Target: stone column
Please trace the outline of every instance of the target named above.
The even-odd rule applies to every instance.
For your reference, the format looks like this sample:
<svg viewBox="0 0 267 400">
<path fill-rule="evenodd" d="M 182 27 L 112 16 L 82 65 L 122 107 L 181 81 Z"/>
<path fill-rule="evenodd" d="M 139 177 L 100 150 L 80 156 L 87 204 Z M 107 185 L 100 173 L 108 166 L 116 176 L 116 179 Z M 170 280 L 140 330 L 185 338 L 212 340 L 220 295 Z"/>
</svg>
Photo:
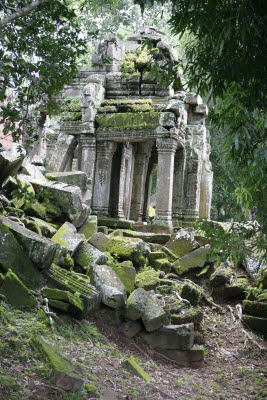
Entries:
<svg viewBox="0 0 267 400">
<path fill-rule="evenodd" d="M 133 182 L 132 197 L 131 205 L 130 218 L 136 221 L 142 221 L 144 204 L 145 186 L 147 176 L 147 172 L 149 159 L 151 155 L 152 143 L 147 142 L 145 143 L 138 143 L 138 147 L 137 152 L 135 156 L 135 161 Z"/>
<path fill-rule="evenodd" d="M 98 214 L 108 215 L 110 191 L 111 172 L 112 166 L 112 158 L 117 146 L 115 142 L 110 142 L 107 141 L 103 142 L 97 142 L 96 150 L 96 168 L 97 174 L 95 174 L 93 189 L 92 204 L 92 210 Z"/>
<path fill-rule="evenodd" d="M 149 160 L 147 175 L 146 183 L 145 188 L 144 207 L 143 212 L 143 221 L 149 221 L 149 210 L 151 193 L 152 181 L 152 177 L 154 169 L 157 163 L 157 161 L 154 156 L 154 153 Z"/>
<path fill-rule="evenodd" d="M 174 178 L 173 189 L 172 212 L 172 220 L 174 226 L 180 226 L 180 222 L 182 218 L 183 209 L 184 189 L 185 164 L 186 158 L 186 148 L 178 148 L 175 155 L 174 168 Z"/>
<path fill-rule="evenodd" d="M 169 138 L 164 139 L 160 137 L 156 142 L 158 153 L 158 163 L 157 182 L 157 186 L 156 209 L 155 218 L 153 222 L 154 229 L 159 229 L 157 230 L 172 232 L 173 227 L 172 222 L 172 204 L 173 186 L 174 164 L 174 159 L 177 146 L 177 140 Z"/>
<path fill-rule="evenodd" d="M 79 147 L 79 161 L 78 166 L 79 170 L 85 172 L 91 184 L 93 179 L 94 174 L 95 162 L 95 140 L 94 136 L 90 135 L 82 134 L 81 136 L 80 134 Z"/>
<path fill-rule="evenodd" d="M 213 173 L 211 167 L 211 162 L 209 161 L 204 161 L 202 170 L 202 174 L 200 186 L 200 191 L 199 212 L 199 217 L 201 218 L 205 218 L 209 219 L 210 217 L 211 203 L 212 199 L 213 177 Z"/>
<path fill-rule="evenodd" d="M 121 161 L 120 178 L 119 196 L 118 207 L 118 217 L 122 219 L 126 218 L 127 220 L 129 217 L 129 211 L 131 191 L 132 182 L 131 180 L 132 176 L 133 160 L 133 146 L 129 143 L 123 144 Z"/>
</svg>

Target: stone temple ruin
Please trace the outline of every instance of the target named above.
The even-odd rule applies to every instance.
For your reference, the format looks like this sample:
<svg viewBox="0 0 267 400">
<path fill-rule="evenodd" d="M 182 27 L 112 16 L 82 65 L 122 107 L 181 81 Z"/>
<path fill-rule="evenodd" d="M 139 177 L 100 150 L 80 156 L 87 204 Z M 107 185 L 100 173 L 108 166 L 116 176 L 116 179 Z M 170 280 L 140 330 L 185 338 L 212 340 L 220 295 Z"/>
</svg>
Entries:
<svg viewBox="0 0 267 400">
<path fill-rule="evenodd" d="M 63 110 L 60 120 L 45 122 L 44 129 L 47 139 L 47 149 L 48 169 L 54 172 L 78 170 L 86 173 L 87 181 L 83 188 L 84 201 L 91 205 L 92 211 L 96 214 L 122 219 L 130 219 L 139 223 L 147 221 L 150 202 L 152 174 L 157 166 L 157 180 L 155 217 L 150 229 L 172 231 L 173 227 L 188 225 L 198 217 L 210 217 L 212 187 L 212 173 L 209 158 L 210 151 L 209 134 L 205 126 L 207 108 L 202 102 L 200 96 L 175 90 L 164 83 L 160 86 L 148 67 L 150 61 L 149 54 L 139 48 L 146 38 L 150 40 L 155 56 L 162 54 L 165 60 L 173 60 L 172 52 L 163 35 L 151 28 L 146 28 L 139 33 L 130 36 L 124 44 L 114 33 L 98 46 L 92 57 L 93 66 L 90 71 L 81 71 L 62 94 Z"/>
</svg>

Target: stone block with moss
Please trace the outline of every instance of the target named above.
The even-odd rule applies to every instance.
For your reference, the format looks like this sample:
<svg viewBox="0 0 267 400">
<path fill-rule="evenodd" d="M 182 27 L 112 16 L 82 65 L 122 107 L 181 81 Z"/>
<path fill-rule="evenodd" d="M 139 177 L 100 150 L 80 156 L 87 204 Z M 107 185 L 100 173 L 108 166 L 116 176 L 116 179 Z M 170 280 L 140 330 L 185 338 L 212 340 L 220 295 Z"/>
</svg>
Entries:
<svg viewBox="0 0 267 400">
<path fill-rule="evenodd" d="M 88 239 L 95 233 L 98 231 L 98 226 L 97 228 L 98 220 L 97 216 L 94 216 L 90 215 L 86 220 L 82 226 L 78 229 L 78 232 L 84 234 L 87 240 Z"/>
<path fill-rule="evenodd" d="M 183 285 L 180 291 L 180 293 L 181 297 L 187 300 L 193 305 L 197 305 L 201 300 L 204 289 L 203 289 L 198 286 L 188 282 Z"/>
<path fill-rule="evenodd" d="M 87 183 L 87 176 L 85 172 L 81 171 L 70 171 L 68 172 L 55 172 L 46 174 L 46 178 L 52 181 L 56 181 L 65 183 L 69 185 L 79 186 L 82 190 L 86 189 Z"/>
<path fill-rule="evenodd" d="M 88 241 L 91 244 L 99 250 L 103 252 L 105 252 L 107 247 L 108 241 L 109 243 L 109 239 L 104 233 L 98 232 L 92 235 Z"/>
<path fill-rule="evenodd" d="M 177 261 L 178 258 L 175 253 L 173 253 L 170 249 L 165 246 L 164 246 L 162 247 L 161 247 L 160 251 L 163 252 L 170 262 L 172 263 L 176 261 Z"/>
<path fill-rule="evenodd" d="M 142 240 L 137 238 L 113 237 L 112 237 L 109 242 L 107 246 L 107 250 L 114 256 L 115 255 L 120 259 L 118 260 L 124 261 L 128 260 L 132 261 L 134 265 L 141 266 L 145 265 L 146 261 L 146 257 L 147 257 L 150 251 L 149 245 Z"/>
<path fill-rule="evenodd" d="M 122 363 L 122 367 L 137 376 L 143 379 L 147 382 L 150 382 L 151 380 L 150 376 L 146 373 L 143 369 L 133 358 L 131 358 L 124 360 Z"/>
<path fill-rule="evenodd" d="M 141 338 L 149 345 L 153 348 L 167 349 L 174 350 L 188 350 L 193 347 L 194 339 L 194 326 L 193 322 L 188 324 L 178 325 L 167 325 L 151 333 L 146 333 L 144 332 L 140 333 Z"/>
<path fill-rule="evenodd" d="M 161 114 L 153 110 L 149 112 L 143 112 L 137 113 L 133 112 L 110 114 L 97 114 L 96 121 L 100 127 L 118 129 L 135 129 L 152 128 L 156 128 L 159 124 L 160 116 Z"/>
<path fill-rule="evenodd" d="M 194 323 L 194 325 L 199 325 L 201 322 L 203 318 L 203 313 L 201 309 L 197 308 L 186 308 L 181 310 L 179 314 L 171 314 L 171 323 L 174 325 L 180 325 L 188 323 Z"/>
<path fill-rule="evenodd" d="M 67 271 L 59 267 L 54 264 L 53 263 L 51 267 L 46 273 L 46 274 L 51 284 L 57 288 L 69 291 L 73 293 L 79 293 L 84 305 L 83 318 L 91 311 L 98 307 L 100 303 L 100 295 L 93 285 L 91 285 L 88 277 L 74 272 Z"/>
<path fill-rule="evenodd" d="M 173 268 L 176 274 L 180 276 L 190 272 L 197 269 L 203 268 L 204 264 L 207 262 L 210 250 L 210 246 L 206 245 L 197 249 L 182 257 L 178 260 L 174 262 Z"/>
<path fill-rule="evenodd" d="M 168 324 L 169 320 L 167 314 L 163 308 L 159 300 L 153 292 L 150 292 L 146 306 L 141 318 L 147 332 L 152 332 L 159 329 L 165 325 Z"/>
<path fill-rule="evenodd" d="M 257 301 L 244 300 L 242 304 L 243 308 L 243 313 L 246 314 L 252 315 L 254 316 L 263 317 L 267 318 L 267 302 Z"/>
<path fill-rule="evenodd" d="M 127 301 L 127 306 L 126 315 L 128 319 L 133 320 L 137 320 L 141 318 L 145 310 L 146 306 L 149 296 L 148 292 L 141 288 L 139 288 L 132 292 Z"/>
<path fill-rule="evenodd" d="M 133 225 L 133 222 L 126 220 L 121 220 L 114 218 L 110 218 L 99 216 L 98 217 L 98 225 L 101 226 L 107 226 L 108 228 L 121 229 L 132 229 Z"/>
<path fill-rule="evenodd" d="M 245 315 L 245 313 L 242 317 L 243 323 L 244 321 L 245 326 L 248 326 L 250 329 L 258 331 L 263 333 L 265 338 L 266 336 L 267 338 L 267 318 L 262 317 L 258 317 L 250 315 Z"/>
<path fill-rule="evenodd" d="M 4 295 L 11 306 L 18 308 L 25 308 L 23 307 L 31 308 L 37 306 L 37 302 L 35 298 L 30 291 L 13 272 L 9 269 L 7 273 L 0 289 L 0 294 Z"/>
<path fill-rule="evenodd" d="M 0 217 L 1 222 L 6 224 L 16 239 L 23 248 L 25 252 L 32 262 L 38 269 L 42 270 L 48 268 L 52 263 L 56 253 L 57 245 L 50 240 L 33 232 L 11 220 L 4 217 Z"/>
<path fill-rule="evenodd" d="M 89 243 L 87 242 L 82 242 L 76 249 L 74 253 L 73 252 L 73 256 L 75 263 L 79 265 L 83 270 L 88 271 L 93 264 L 97 264 L 99 265 L 104 264 L 108 261 L 108 257 L 102 252 Z"/>
<path fill-rule="evenodd" d="M 233 279 L 233 280 L 230 284 L 226 284 L 225 287 L 224 293 L 226 298 L 230 298 L 240 296 L 244 296 L 246 292 L 249 288 L 250 286 L 247 278 L 243 277 L 237 277 Z"/>
<path fill-rule="evenodd" d="M 225 284 L 229 281 L 231 277 L 233 272 L 231 268 L 230 267 L 226 267 L 223 265 L 218 266 L 215 271 L 211 274 L 210 279 L 210 284 L 214 287 L 219 286 Z"/>
<path fill-rule="evenodd" d="M 43 277 L 36 267 L 35 267 L 26 253 L 9 230 L 8 225 L 0 221 L 0 265 L 6 272 L 10 269 L 14 272 L 23 283 L 30 289 L 38 289 L 44 285 L 45 281 Z"/>
<path fill-rule="evenodd" d="M 83 380 L 81 375 L 75 368 L 69 359 L 61 353 L 55 345 L 47 339 L 41 336 L 36 336 L 31 339 L 31 344 L 33 348 L 38 354 L 40 356 L 41 360 L 48 364 L 51 369 L 50 378 L 51 378 L 51 382 L 60 388 L 67 391 L 77 391 L 81 388 L 83 384 Z"/>
<path fill-rule="evenodd" d="M 80 233 L 78 234 L 76 229 L 74 225 L 68 222 L 65 222 L 58 230 L 55 235 L 51 238 L 52 241 L 63 246 L 67 248 L 70 253 L 74 252 L 77 247 L 84 241 L 86 240 L 85 236 L 84 235 Z"/>
<path fill-rule="evenodd" d="M 136 225 L 132 227 L 135 230 L 124 230 L 123 232 L 123 236 L 128 237 L 137 237 L 145 241 L 145 242 L 152 243 L 164 244 L 168 242 L 170 238 L 170 234 L 147 232 L 141 232 L 137 230 L 140 229 L 140 226 Z"/>
<path fill-rule="evenodd" d="M 136 277 L 136 284 L 137 286 L 146 290 L 155 290 L 158 285 L 160 284 L 160 280 L 159 275 L 160 275 L 160 271 L 156 271 L 153 269 L 148 269 L 141 272 L 139 272 Z"/>
<path fill-rule="evenodd" d="M 136 276 L 136 272 L 135 268 L 131 265 L 123 265 L 123 263 L 121 263 L 113 269 L 123 284 L 127 293 L 131 293 L 134 289 L 135 282 Z"/>
<path fill-rule="evenodd" d="M 57 289 L 46 288 L 42 290 L 42 296 L 48 298 L 49 302 L 49 303 L 53 308 L 53 304 L 55 304 L 55 308 L 57 308 L 55 303 L 53 303 L 54 300 L 59 301 L 61 302 L 59 303 L 65 303 L 66 311 L 68 311 L 78 316 L 82 315 L 84 307 L 83 305 L 83 301 L 81 300 L 80 295 L 78 292 L 72 293 L 70 291 L 66 291 Z"/>
<path fill-rule="evenodd" d="M 155 260 L 152 262 L 150 262 L 151 266 L 157 270 L 164 271 L 166 273 L 172 272 L 171 271 L 172 265 L 167 258 L 163 258 Z"/>
<path fill-rule="evenodd" d="M 170 240 L 166 243 L 166 247 L 170 249 L 173 253 L 175 253 L 178 258 L 180 258 L 184 256 L 194 250 L 198 248 L 199 246 L 198 242 L 195 241 L 188 232 L 183 229 L 181 229 L 176 233 L 174 234 Z"/>
</svg>

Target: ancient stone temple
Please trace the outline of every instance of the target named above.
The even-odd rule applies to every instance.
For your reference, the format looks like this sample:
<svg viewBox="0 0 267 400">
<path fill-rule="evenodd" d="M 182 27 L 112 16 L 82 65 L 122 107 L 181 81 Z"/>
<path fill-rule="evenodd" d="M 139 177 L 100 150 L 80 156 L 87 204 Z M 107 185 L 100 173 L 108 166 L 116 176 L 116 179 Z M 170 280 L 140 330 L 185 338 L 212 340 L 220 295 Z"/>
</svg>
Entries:
<svg viewBox="0 0 267 400">
<path fill-rule="evenodd" d="M 199 96 L 181 91 L 175 91 L 172 87 L 165 84 L 159 85 L 156 78 L 149 70 L 151 59 L 147 51 L 141 48 L 143 41 L 148 38 L 155 58 L 160 54 L 159 61 L 173 59 L 172 52 L 163 35 L 150 27 L 129 37 L 125 44 L 115 34 L 110 36 L 103 42 L 99 44 L 92 58 L 93 66 L 91 70 L 81 71 L 62 95 L 64 106 L 60 121 L 49 126 L 50 122 L 46 122 L 48 169 L 56 171 L 66 171 L 77 170 L 86 172 L 87 182 L 83 188 L 84 200 L 91 204 L 92 210 L 95 214 L 140 222 L 147 221 L 150 202 L 152 173 L 157 169 L 156 206 L 152 229 L 172 231 L 173 226 L 188 225 L 198 217 L 209 217 L 212 191 L 212 173 L 210 159 L 209 133 L 204 125 L 207 109 Z"/>
</svg>

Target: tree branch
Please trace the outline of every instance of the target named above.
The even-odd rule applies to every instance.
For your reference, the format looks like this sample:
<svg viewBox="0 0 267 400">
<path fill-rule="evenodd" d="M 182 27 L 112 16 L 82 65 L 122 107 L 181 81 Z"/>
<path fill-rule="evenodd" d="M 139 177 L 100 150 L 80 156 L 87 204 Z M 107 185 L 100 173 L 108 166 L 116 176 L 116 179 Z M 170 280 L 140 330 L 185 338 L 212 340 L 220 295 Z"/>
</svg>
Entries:
<svg viewBox="0 0 267 400">
<path fill-rule="evenodd" d="M 10 23 L 19 17 L 20 17 L 30 12 L 34 9 L 36 8 L 43 3 L 47 2 L 49 0 L 37 0 L 35 1 L 34 1 L 30 4 L 18 10 L 12 14 L 7 17 L 0 20 L 0 29 L 3 29 L 6 25 Z"/>
</svg>

